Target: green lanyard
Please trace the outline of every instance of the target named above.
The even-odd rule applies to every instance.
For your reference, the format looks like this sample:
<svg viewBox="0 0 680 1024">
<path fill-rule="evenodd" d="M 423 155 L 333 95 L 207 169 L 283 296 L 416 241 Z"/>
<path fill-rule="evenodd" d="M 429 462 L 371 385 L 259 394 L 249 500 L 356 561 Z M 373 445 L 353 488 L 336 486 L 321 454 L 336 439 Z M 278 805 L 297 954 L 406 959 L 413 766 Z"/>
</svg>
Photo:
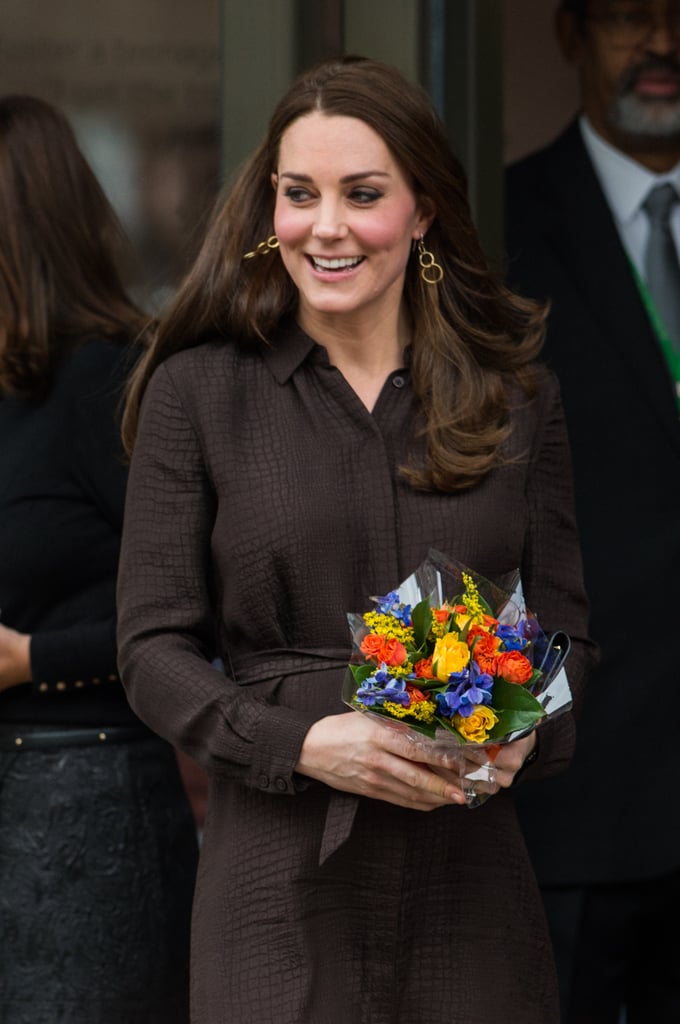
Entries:
<svg viewBox="0 0 680 1024">
<path fill-rule="evenodd" d="M 663 352 L 672 377 L 675 382 L 676 399 L 680 412 L 680 353 L 676 352 L 672 342 L 660 318 L 646 284 L 642 278 L 633 262 L 629 261 L 639 292 L 655 334 Z"/>
</svg>

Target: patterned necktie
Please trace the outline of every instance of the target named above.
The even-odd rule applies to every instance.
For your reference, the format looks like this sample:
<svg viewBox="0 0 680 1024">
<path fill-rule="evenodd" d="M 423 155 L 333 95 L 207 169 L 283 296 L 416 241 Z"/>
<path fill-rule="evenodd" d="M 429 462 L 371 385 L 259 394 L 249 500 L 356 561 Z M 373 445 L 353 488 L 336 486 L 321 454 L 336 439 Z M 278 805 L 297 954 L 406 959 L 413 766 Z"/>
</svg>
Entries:
<svg viewBox="0 0 680 1024">
<path fill-rule="evenodd" d="M 673 208 L 680 200 L 673 184 L 667 183 L 653 187 L 643 205 L 649 220 L 649 236 L 644 265 L 646 283 L 656 309 L 675 351 L 680 351 L 680 263 L 670 227 L 670 219 Z"/>
</svg>

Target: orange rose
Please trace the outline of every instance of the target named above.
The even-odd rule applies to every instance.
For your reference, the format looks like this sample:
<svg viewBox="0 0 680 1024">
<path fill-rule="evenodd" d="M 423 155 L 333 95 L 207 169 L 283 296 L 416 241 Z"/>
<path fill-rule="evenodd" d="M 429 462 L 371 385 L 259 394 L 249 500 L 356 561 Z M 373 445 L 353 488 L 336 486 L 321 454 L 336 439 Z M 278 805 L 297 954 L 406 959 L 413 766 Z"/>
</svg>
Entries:
<svg viewBox="0 0 680 1024">
<path fill-rule="evenodd" d="M 430 698 L 418 688 L 412 685 L 406 684 L 406 690 L 410 697 L 412 704 L 429 700 Z"/>
<path fill-rule="evenodd" d="M 368 659 L 379 660 L 378 656 L 386 639 L 382 636 L 369 633 L 363 639 L 360 646 L 361 651 Z"/>
<path fill-rule="evenodd" d="M 500 640 L 496 637 L 486 632 L 479 627 L 471 627 L 477 630 L 474 645 L 472 649 L 472 656 L 483 673 L 496 674 L 497 668 L 497 654 L 500 644 Z M 468 644 L 470 641 L 470 636 L 468 633 Z"/>
<path fill-rule="evenodd" d="M 522 684 L 527 682 L 531 679 L 533 672 L 531 662 L 520 652 L 515 650 L 512 650 L 501 653 L 497 658 L 496 669 L 496 674 L 510 683 Z"/>
<path fill-rule="evenodd" d="M 466 637 L 468 645 L 471 646 L 476 637 L 490 636 L 492 639 L 496 639 L 492 631 L 493 625 L 497 625 L 496 621 L 492 620 L 490 625 L 471 624 Z M 500 645 L 500 639 L 497 644 Z M 485 618 L 489 618 L 487 615 Z"/>
<path fill-rule="evenodd" d="M 472 624 L 469 629 L 466 638 L 469 646 L 472 646 L 472 642 L 476 637 L 486 635 L 488 631 L 481 625 L 477 624 Z"/>
<path fill-rule="evenodd" d="M 414 668 L 415 674 L 417 678 L 426 678 L 430 679 L 433 678 L 432 657 L 421 659 L 415 663 Z"/>
<path fill-rule="evenodd" d="M 379 663 L 383 662 L 389 666 L 399 666 L 407 660 L 407 652 L 404 646 L 396 639 L 374 634 L 368 634 L 363 640 L 360 646 L 361 651 L 369 660 L 373 660 Z"/>
<path fill-rule="evenodd" d="M 440 608 L 432 608 L 432 614 L 436 621 L 443 624 L 446 623 L 450 615 L 450 609 L 447 607 Z"/>
</svg>

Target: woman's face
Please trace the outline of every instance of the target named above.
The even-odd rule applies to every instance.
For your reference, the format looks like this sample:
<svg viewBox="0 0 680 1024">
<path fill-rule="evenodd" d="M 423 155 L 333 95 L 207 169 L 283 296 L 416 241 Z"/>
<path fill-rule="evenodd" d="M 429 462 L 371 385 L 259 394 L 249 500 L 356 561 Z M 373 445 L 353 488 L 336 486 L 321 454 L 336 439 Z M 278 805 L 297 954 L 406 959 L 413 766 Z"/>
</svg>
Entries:
<svg viewBox="0 0 680 1024">
<path fill-rule="evenodd" d="M 381 137 L 361 119 L 313 112 L 294 121 L 282 135 L 277 172 L 271 177 L 276 193 L 274 226 L 284 264 L 300 294 L 299 319 L 304 329 L 324 318 L 362 314 L 381 318 L 399 314 L 404 278 L 412 242 L 426 232 L 433 218 L 422 211 L 413 190 Z"/>
</svg>

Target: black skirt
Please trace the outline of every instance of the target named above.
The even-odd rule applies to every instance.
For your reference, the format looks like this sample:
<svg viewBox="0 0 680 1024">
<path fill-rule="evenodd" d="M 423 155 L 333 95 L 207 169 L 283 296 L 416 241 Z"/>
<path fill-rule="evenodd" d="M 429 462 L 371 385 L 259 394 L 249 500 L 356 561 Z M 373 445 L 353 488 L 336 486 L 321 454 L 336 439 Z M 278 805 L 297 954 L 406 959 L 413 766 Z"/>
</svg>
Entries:
<svg viewBox="0 0 680 1024">
<path fill-rule="evenodd" d="M 142 731 L 109 730 L 104 741 L 96 731 L 72 731 L 78 742 L 62 742 L 46 728 L 47 746 L 29 731 L 17 740 L 2 726 L 0 737 L 0 1016 L 4 1024 L 188 1024 L 188 974 L 190 917 L 197 856 L 196 830 L 172 749 L 165 742 Z"/>
</svg>

